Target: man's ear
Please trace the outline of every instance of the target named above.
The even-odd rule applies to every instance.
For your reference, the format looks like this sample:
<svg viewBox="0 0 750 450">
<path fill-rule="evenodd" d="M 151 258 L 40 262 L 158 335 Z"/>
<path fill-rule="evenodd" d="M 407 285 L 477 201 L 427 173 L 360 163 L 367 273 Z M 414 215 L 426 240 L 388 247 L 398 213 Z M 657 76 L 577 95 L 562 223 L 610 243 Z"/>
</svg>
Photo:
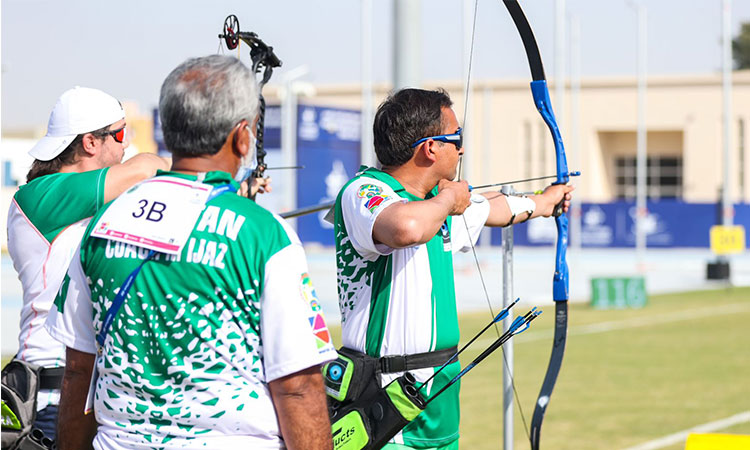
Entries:
<svg viewBox="0 0 750 450">
<path fill-rule="evenodd" d="M 95 156 L 97 152 L 97 146 L 99 139 L 92 133 L 85 133 L 82 138 L 82 146 L 83 150 L 86 154 L 91 156 Z"/>
<path fill-rule="evenodd" d="M 416 151 L 420 153 L 419 157 L 420 156 L 432 162 L 435 162 L 437 158 L 436 152 L 436 143 L 433 139 L 429 139 L 421 144 L 417 147 Z"/>
<path fill-rule="evenodd" d="M 232 148 L 233 152 L 237 153 L 241 157 L 245 157 L 250 150 L 250 130 L 245 130 L 250 126 L 246 120 L 242 120 L 238 126 L 234 129 L 232 139 Z"/>
</svg>

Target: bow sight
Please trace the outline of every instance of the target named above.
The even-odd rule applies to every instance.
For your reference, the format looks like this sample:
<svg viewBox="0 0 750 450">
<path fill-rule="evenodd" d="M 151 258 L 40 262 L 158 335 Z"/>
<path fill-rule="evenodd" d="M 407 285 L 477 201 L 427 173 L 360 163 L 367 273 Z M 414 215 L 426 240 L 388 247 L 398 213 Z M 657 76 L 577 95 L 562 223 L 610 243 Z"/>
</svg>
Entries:
<svg viewBox="0 0 750 450">
<path fill-rule="evenodd" d="M 282 66 L 282 61 L 273 53 L 273 47 L 267 45 L 253 32 L 246 32 L 240 31 L 240 27 L 238 19 L 235 15 L 229 15 L 225 20 L 223 27 L 223 33 L 218 35 L 219 39 L 224 39 L 226 45 L 228 49 L 233 50 L 237 48 L 240 40 L 250 46 L 250 53 L 252 61 L 252 69 L 254 73 L 260 73 L 262 67 L 264 69 L 263 75 L 259 84 L 261 88 L 266 84 L 271 77 L 273 68 Z"/>
</svg>

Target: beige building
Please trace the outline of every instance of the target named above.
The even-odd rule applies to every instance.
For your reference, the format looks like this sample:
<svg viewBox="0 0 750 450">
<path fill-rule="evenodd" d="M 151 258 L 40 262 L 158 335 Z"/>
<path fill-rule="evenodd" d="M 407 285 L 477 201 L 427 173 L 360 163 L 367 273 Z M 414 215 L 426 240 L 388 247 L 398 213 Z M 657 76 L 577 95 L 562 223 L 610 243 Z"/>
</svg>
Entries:
<svg viewBox="0 0 750 450">
<path fill-rule="evenodd" d="M 713 75 L 654 77 L 648 79 L 646 118 L 651 198 L 675 198 L 690 202 L 715 202 L 719 197 L 719 189 L 723 182 L 722 74 Z M 618 199 L 633 199 L 635 194 L 636 115 L 637 106 L 636 80 L 632 78 L 587 78 L 582 80 L 579 98 L 578 118 L 574 122 L 570 88 L 566 86 L 564 107 L 560 108 L 554 97 L 554 83 L 549 86 L 560 121 L 570 169 L 582 171 L 582 176 L 571 180 L 577 186 L 576 197 L 585 202 L 606 202 Z M 471 184 L 476 185 L 555 174 L 554 146 L 546 126 L 535 109 L 527 80 L 474 80 L 466 127 L 466 152 L 463 175 Z M 734 72 L 732 77 L 731 158 L 731 197 L 734 202 L 750 202 L 750 70 Z M 305 90 L 309 95 L 299 99 L 300 103 L 361 108 L 360 85 L 318 86 Z M 29 162 L 25 151 L 45 132 L 42 127 L 25 134 L 27 141 L 15 143 L 4 133 L 2 160 L 5 176 L 12 175 L 22 184 Z M 137 111 L 135 105 L 127 105 L 132 151 L 155 151 L 152 116 Z M 450 92 L 460 122 L 464 123 L 464 90 L 462 82 L 427 83 L 426 88 L 443 87 Z M 0 196 L 0 220 L 5 224 L 5 215 L 16 186 L 3 186 Z M 525 191 L 544 188 L 550 181 L 515 185 L 517 190 Z M 379 104 L 391 87 L 376 84 L 374 104 Z M 269 86 L 264 94 L 270 103 L 277 98 L 278 86 Z M 0 235 L 0 246 L 6 247 L 6 235 Z M 573 122 L 578 124 L 576 133 L 570 128 Z M 4 170 L 10 160 L 12 170 Z"/>
<path fill-rule="evenodd" d="M 723 102 L 721 73 L 713 75 L 648 77 L 646 99 L 647 147 L 651 198 L 676 198 L 691 202 L 715 202 L 723 181 Z M 617 199 L 633 199 L 635 194 L 635 177 L 637 89 L 635 77 L 619 78 L 583 78 L 577 102 L 579 106 L 576 121 L 570 105 L 574 104 L 570 87 L 566 86 L 563 109 L 555 99 L 555 85 L 550 85 L 551 96 L 561 123 L 570 170 L 580 170 L 583 176 L 572 179 L 578 188 L 577 195 L 582 201 L 605 202 Z M 477 80 L 473 83 L 466 129 L 466 150 L 464 176 L 473 184 L 481 184 L 555 174 L 554 148 L 548 129 L 535 109 L 527 80 Z M 731 154 L 731 198 L 736 202 L 750 202 L 750 70 L 734 72 L 732 77 Z M 360 108 L 361 100 L 359 85 L 315 86 L 314 95 L 299 99 L 301 103 L 324 104 Z M 443 87 L 450 92 L 459 121 L 463 123 L 464 89 L 460 83 L 453 81 L 442 83 L 429 82 L 426 88 Z M 376 84 L 374 105 L 380 104 L 390 87 Z M 516 186 L 518 190 L 540 189 L 548 181 Z M 266 98 L 274 98 L 270 88 Z M 570 128 L 575 121 L 577 133 Z"/>
</svg>

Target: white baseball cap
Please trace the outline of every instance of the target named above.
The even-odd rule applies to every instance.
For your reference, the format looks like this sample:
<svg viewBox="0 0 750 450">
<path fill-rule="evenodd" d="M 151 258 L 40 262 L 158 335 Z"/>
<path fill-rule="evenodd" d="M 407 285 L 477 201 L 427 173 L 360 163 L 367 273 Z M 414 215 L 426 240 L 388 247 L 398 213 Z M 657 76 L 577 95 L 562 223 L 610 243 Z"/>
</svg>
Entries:
<svg viewBox="0 0 750 450">
<path fill-rule="evenodd" d="M 53 159 L 65 150 L 78 135 L 97 130 L 123 119 L 125 114 L 119 100 L 99 90 L 77 86 L 68 90 L 61 95 L 51 113 L 48 123 L 47 133 L 28 153 L 37 160 L 48 161 Z"/>
</svg>

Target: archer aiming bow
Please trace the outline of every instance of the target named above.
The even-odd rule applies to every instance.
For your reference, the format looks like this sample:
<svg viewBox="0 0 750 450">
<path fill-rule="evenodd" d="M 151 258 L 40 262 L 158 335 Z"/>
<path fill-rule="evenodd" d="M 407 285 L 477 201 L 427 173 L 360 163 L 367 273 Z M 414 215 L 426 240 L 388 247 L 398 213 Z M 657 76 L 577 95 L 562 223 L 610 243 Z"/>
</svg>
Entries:
<svg viewBox="0 0 750 450">
<path fill-rule="evenodd" d="M 273 69 L 282 65 L 282 61 L 274 54 L 273 47 L 267 45 L 253 32 L 240 31 L 239 19 L 234 15 L 229 15 L 225 20 L 223 27 L 223 33 L 218 35 L 219 39 L 223 39 L 228 49 L 232 50 L 238 47 L 240 40 L 250 46 L 250 52 L 252 63 L 252 70 L 254 74 L 263 73 L 258 83 L 259 91 L 259 115 L 256 127 L 256 158 L 257 164 L 250 176 L 254 178 L 263 178 L 267 167 L 265 160 L 266 152 L 264 148 L 264 132 L 265 100 L 262 94 L 262 89 L 272 76 Z M 248 197 L 254 200 L 255 196 L 250 194 L 250 189 L 248 189 Z"/>
</svg>

